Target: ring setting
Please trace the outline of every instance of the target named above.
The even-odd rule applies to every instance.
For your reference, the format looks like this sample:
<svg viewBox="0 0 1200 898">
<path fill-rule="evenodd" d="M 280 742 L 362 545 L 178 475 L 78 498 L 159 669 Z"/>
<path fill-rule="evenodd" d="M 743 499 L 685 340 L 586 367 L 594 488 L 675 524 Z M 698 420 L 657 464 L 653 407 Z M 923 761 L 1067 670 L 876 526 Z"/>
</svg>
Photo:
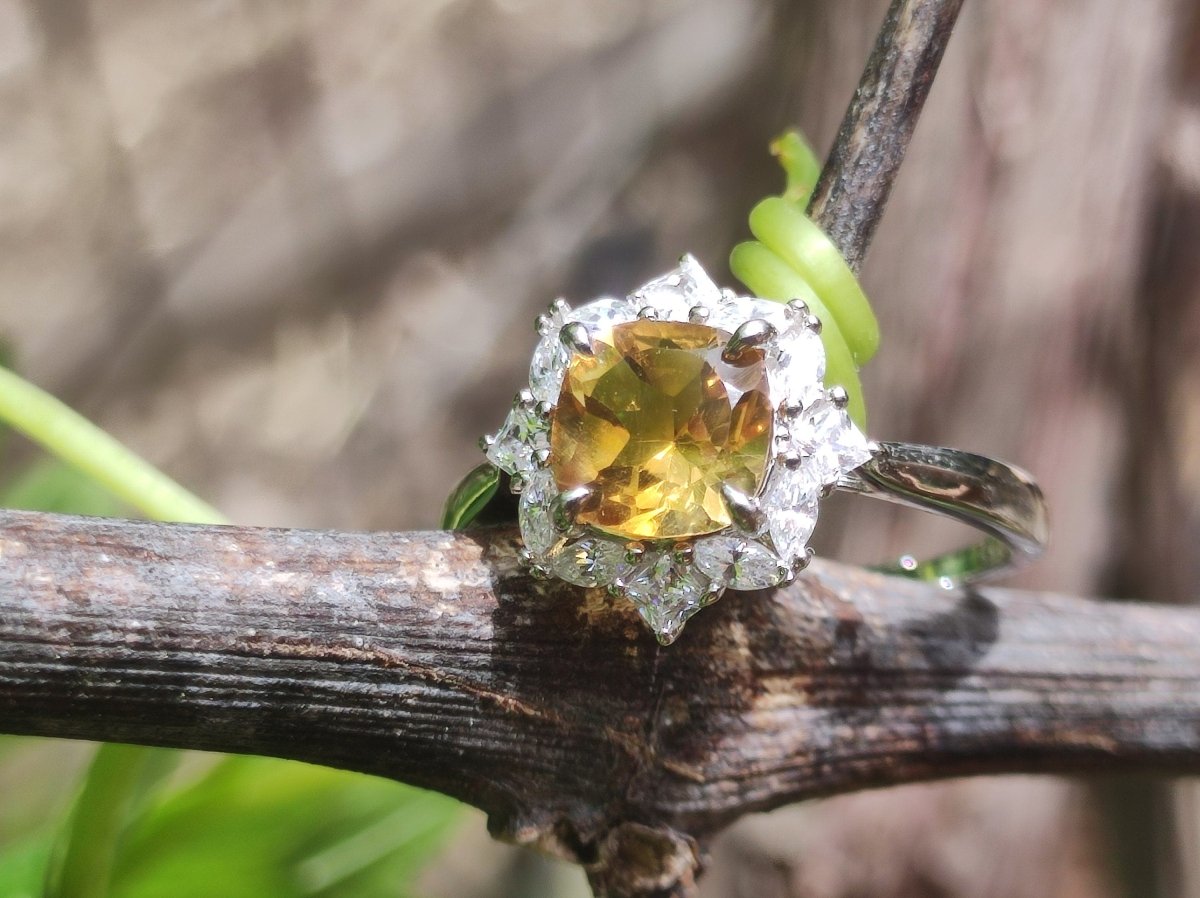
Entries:
<svg viewBox="0 0 1200 898">
<path fill-rule="evenodd" d="M 602 298 L 573 309 L 560 300 L 536 322 L 540 338 L 532 358 L 529 386 L 519 393 L 499 433 L 485 439 L 488 460 L 509 475 L 512 490 L 520 494 L 518 518 L 530 569 L 584 587 L 602 587 L 631 601 L 661 642 L 670 643 L 694 613 L 719 598 L 725 589 L 754 590 L 785 583 L 807 564 L 821 494 L 871 457 L 871 445 L 846 414 L 844 393 L 823 387 L 824 357 L 817 320 L 804 305 L 743 297 L 717 287 L 692 257 L 685 255 L 678 268 L 623 298 Z"/>
<path fill-rule="evenodd" d="M 982 543 L 921 563 L 907 556 L 889 570 L 953 588 L 1040 554 L 1047 535 L 1042 493 L 1025 472 L 989 458 L 951 449 L 870 441 L 849 417 L 845 391 L 826 385 L 820 321 L 803 305 L 742 296 L 717 286 L 690 255 L 676 268 L 623 298 L 604 297 L 573 308 L 559 299 L 536 322 L 539 340 L 533 353 L 528 385 L 519 392 L 499 432 L 482 440 L 489 463 L 508 475 L 524 546 L 522 557 L 534 575 L 560 579 L 582 587 L 601 587 L 632 604 L 661 643 L 673 643 L 690 617 L 729 590 L 758 590 L 789 582 L 807 565 L 813 553 L 808 546 L 823 498 L 835 487 L 952 516 L 987 533 Z"/>
</svg>

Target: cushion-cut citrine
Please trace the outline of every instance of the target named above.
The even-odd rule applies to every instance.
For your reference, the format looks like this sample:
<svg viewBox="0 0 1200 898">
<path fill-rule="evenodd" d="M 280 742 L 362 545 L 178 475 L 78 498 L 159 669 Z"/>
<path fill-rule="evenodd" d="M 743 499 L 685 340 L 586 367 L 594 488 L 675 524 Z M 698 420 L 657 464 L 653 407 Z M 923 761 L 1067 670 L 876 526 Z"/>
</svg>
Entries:
<svg viewBox="0 0 1200 898">
<path fill-rule="evenodd" d="M 639 319 L 593 335 L 593 355 L 577 353 L 571 357 L 552 419 L 550 465 L 559 489 L 589 488 L 575 520 L 629 539 L 678 539 L 710 533 L 728 526 L 732 520 L 720 487 L 726 481 L 749 495 L 756 494 L 766 472 L 773 418 L 761 353 L 754 351 L 731 366 L 720 358 L 728 334 L 707 325 Z"/>
</svg>

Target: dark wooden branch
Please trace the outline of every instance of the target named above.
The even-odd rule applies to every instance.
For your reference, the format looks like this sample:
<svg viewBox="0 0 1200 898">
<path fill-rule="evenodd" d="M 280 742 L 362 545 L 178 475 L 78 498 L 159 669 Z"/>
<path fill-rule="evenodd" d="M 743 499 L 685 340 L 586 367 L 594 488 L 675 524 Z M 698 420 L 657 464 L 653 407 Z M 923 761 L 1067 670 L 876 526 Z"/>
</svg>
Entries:
<svg viewBox="0 0 1200 898">
<path fill-rule="evenodd" d="M 0 731 L 274 755 L 379 774 L 445 792 L 485 809 L 497 834 L 588 864 L 598 885 L 613 894 L 685 893 L 704 838 L 743 814 L 815 796 L 878 785 L 985 772 L 1145 769 L 1200 773 L 1200 611 L 1102 602 L 1001 590 L 962 595 L 819 561 L 788 590 L 729 595 L 694 620 L 678 644 L 660 649 L 631 611 L 597 593 L 528 579 L 518 571 L 513 532 L 370 534 L 185 526 L 0 511 Z"/>
<path fill-rule="evenodd" d="M 879 221 L 962 4 L 962 0 L 893 0 L 867 65 L 810 202 L 809 213 L 835 243 L 855 271 L 859 270 Z"/>
</svg>

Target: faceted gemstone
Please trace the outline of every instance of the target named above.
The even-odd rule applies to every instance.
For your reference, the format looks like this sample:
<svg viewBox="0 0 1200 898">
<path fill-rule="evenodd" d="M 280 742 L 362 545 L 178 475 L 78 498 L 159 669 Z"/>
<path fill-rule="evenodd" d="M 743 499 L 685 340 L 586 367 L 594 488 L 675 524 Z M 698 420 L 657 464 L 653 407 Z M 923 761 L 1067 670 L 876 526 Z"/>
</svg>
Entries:
<svg viewBox="0 0 1200 898">
<path fill-rule="evenodd" d="M 549 446 L 547 422 L 543 421 L 533 409 L 518 406 L 514 406 L 486 454 L 493 465 L 510 474 L 526 475 L 537 467 L 536 452 Z"/>
<path fill-rule="evenodd" d="M 586 587 L 593 587 L 608 583 L 629 573 L 631 566 L 625 559 L 626 552 L 622 546 L 606 538 L 586 536 L 564 547 L 551 558 L 550 569 L 558 577 L 573 584 Z"/>
<path fill-rule="evenodd" d="M 540 470 L 532 474 L 521 493 L 518 515 L 520 528 L 524 545 L 534 556 L 542 556 L 555 546 L 559 539 L 554 524 L 552 505 L 557 493 L 554 487 L 553 479 L 548 471 Z"/>
<path fill-rule="evenodd" d="M 783 578 L 785 572 L 778 557 L 764 546 L 740 536 L 716 535 L 700 540 L 695 546 L 694 553 L 696 566 L 707 576 L 717 582 L 724 582 L 732 588 L 742 590 L 761 589 L 777 585 Z"/>
<path fill-rule="evenodd" d="M 719 595 L 719 590 L 714 591 L 708 579 L 691 565 L 677 563 L 667 551 L 660 554 L 651 553 L 647 556 L 638 570 L 630 576 L 630 582 L 624 587 L 624 593 L 631 601 L 643 619 L 655 634 L 659 642 L 665 645 L 674 641 L 689 618 Z"/>
<path fill-rule="evenodd" d="M 751 496 L 757 493 L 765 474 L 772 440 L 773 408 L 768 392 L 762 353 L 751 353 L 735 367 L 720 359 L 728 333 L 705 325 L 645 319 L 592 331 L 594 353 L 571 356 L 551 424 L 550 468 L 561 491 L 585 486 L 591 491 L 575 517 L 576 522 L 628 539 L 680 539 L 714 532 L 730 525 L 730 514 L 720 490 L 726 481 Z"/>
</svg>

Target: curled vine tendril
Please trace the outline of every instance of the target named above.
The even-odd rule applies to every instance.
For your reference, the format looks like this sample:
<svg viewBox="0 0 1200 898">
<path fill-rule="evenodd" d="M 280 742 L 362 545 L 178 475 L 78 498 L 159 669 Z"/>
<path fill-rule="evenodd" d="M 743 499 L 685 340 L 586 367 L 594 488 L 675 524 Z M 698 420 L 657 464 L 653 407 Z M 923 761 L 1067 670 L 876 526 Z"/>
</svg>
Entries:
<svg viewBox="0 0 1200 898">
<path fill-rule="evenodd" d="M 765 198 L 749 214 L 750 229 L 756 240 L 740 243 L 731 252 L 730 267 L 736 277 L 759 297 L 784 301 L 800 298 L 822 323 L 821 337 L 827 355 L 826 386 L 841 386 L 849 396 L 848 411 L 852 419 L 865 430 L 866 411 L 858 369 L 874 355 L 879 345 L 878 322 L 853 271 L 824 232 L 804 213 L 820 173 L 820 163 L 805 139 L 797 131 L 789 131 L 772 143 L 771 150 L 783 166 L 787 181 L 782 195 Z"/>
</svg>

